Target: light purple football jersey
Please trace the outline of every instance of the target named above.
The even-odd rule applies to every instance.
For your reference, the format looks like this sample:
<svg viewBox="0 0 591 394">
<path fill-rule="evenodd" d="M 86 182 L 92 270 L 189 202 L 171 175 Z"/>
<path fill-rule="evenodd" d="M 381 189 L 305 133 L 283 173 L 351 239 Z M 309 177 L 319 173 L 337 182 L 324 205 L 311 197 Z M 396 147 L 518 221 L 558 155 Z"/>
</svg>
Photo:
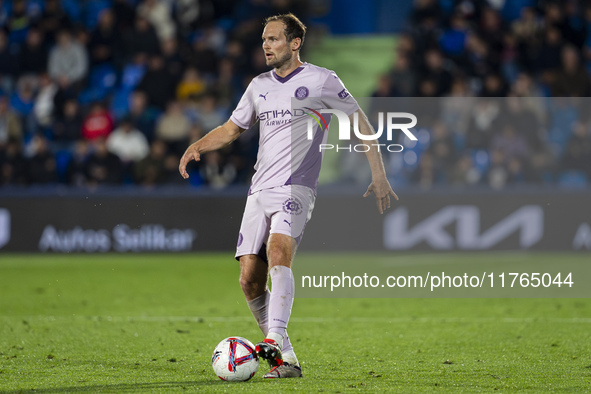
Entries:
<svg viewBox="0 0 591 394">
<path fill-rule="evenodd" d="M 304 64 L 285 77 L 277 76 L 274 70 L 261 74 L 252 80 L 230 118 L 233 123 L 246 130 L 259 121 L 260 127 L 259 150 L 249 194 L 265 189 L 292 184 L 307 186 L 316 191 L 323 153 L 320 152 L 319 144 L 326 142 L 328 130 L 320 131 L 321 127 L 316 125 L 313 141 L 307 138 L 306 127 L 309 117 L 300 109 L 296 116 L 291 99 L 317 98 L 314 110 L 326 108 L 338 109 L 350 115 L 359 109 L 357 102 L 347 91 L 343 83 L 333 71 L 307 63 Z M 323 115 L 324 119 L 329 123 L 330 115 Z"/>
</svg>

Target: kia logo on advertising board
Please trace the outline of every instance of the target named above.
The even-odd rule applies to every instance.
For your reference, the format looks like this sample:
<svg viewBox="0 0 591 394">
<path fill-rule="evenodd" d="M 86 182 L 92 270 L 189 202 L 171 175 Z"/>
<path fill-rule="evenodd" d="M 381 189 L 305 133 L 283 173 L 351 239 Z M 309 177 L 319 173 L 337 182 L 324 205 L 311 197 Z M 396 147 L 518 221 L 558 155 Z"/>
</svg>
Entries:
<svg viewBox="0 0 591 394">
<path fill-rule="evenodd" d="M 6 245 L 10 240 L 11 233 L 10 220 L 10 212 L 6 209 L 0 208 L 0 248 Z"/>
<path fill-rule="evenodd" d="M 523 249 L 527 249 L 535 245 L 542 239 L 544 232 L 544 213 L 542 207 L 538 205 L 529 205 L 523 206 L 507 216 L 501 219 L 490 228 L 483 230 L 480 225 L 480 207 L 472 205 L 452 205 L 443 208 L 410 228 L 408 222 L 409 213 L 406 207 L 398 208 L 387 216 L 384 222 L 384 246 L 391 250 L 406 250 L 424 242 L 432 248 L 438 250 L 450 250 L 454 248 L 469 250 L 488 250 L 517 231 L 519 235 L 519 246 Z M 454 223 L 456 228 L 455 235 L 448 232 L 447 227 Z"/>
</svg>

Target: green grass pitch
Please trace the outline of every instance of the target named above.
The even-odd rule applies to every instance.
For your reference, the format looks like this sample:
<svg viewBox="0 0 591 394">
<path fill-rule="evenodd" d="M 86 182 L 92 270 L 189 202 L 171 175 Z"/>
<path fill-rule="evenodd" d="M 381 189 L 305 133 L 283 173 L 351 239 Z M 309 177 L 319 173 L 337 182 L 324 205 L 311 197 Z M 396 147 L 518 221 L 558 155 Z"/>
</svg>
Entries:
<svg viewBox="0 0 591 394">
<path fill-rule="evenodd" d="M 1 255 L 0 260 L 0 392 L 109 392 L 126 391 L 149 392 L 286 392 L 348 392 L 357 391 L 380 392 L 538 392 L 551 391 L 581 393 L 591 391 L 591 302 L 587 299 L 296 299 L 289 331 L 304 372 L 304 379 L 266 381 L 261 378 L 266 369 L 263 363 L 255 378 L 245 383 L 225 383 L 214 376 L 210 364 L 212 348 L 225 336 L 241 335 L 256 343 L 262 337 L 247 307 L 238 284 L 238 266 L 229 253 L 219 254 L 166 255 Z M 322 265 L 323 254 L 301 254 L 296 259 L 316 260 Z M 542 253 L 529 257 L 543 260 Z M 429 259 L 438 259 L 442 255 L 432 254 Z M 360 257 L 343 254 L 343 259 Z"/>
</svg>

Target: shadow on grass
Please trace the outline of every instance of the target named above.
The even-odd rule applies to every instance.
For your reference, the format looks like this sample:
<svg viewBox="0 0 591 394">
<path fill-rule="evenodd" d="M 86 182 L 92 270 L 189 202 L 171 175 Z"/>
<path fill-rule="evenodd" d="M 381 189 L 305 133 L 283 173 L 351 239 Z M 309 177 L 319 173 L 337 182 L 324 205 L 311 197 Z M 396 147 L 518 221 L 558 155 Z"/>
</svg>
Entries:
<svg viewBox="0 0 591 394">
<path fill-rule="evenodd" d="M 217 387 L 231 389 L 231 386 L 237 384 L 249 384 L 256 383 L 255 381 L 247 382 L 228 382 L 212 380 L 210 381 L 196 381 L 174 382 L 140 383 L 128 383 L 105 385 L 84 385 L 65 387 L 28 389 L 9 391 L 0 391 L 0 394 L 17 393 L 57 393 L 80 392 L 132 392 L 136 391 L 143 392 L 155 390 L 177 391 L 181 390 L 210 387 Z"/>
</svg>

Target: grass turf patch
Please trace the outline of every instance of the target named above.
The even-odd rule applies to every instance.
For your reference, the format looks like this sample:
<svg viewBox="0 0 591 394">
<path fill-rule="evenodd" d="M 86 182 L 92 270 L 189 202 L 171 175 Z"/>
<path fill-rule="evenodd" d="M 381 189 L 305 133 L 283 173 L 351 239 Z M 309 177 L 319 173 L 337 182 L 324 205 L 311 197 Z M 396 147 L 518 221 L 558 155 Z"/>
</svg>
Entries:
<svg viewBox="0 0 591 394">
<path fill-rule="evenodd" d="M 4 255 L 0 261 L 0 391 L 37 390 L 47 392 L 111 391 L 244 391 L 259 392 L 264 390 L 345 392 L 354 390 L 416 392 L 447 391 L 541 391 L 554 390 L 584 392 L 591 391 L 591 305 L 587 299 L 296 299 L 289 331 L 304 372 L 304 379 L 265 381 L 261 377 L 266 370 L 264 363 L 255 377 L 247 383 L 221 382 L 212 372 L 210 363 L 212 348 L 226 336 L 239 335 L 256 342 L 262 337 L 249 312 L 238 285 L 238 265 L 229 254 L 160 255 Z M 322 262 L 327 255 L 302 253 L 295 261 Z M 530 258 L 543 259 L 544 255 L 533 254 Z M 342 259 L 359 257 L 342 255 Z"/>
</svg>

